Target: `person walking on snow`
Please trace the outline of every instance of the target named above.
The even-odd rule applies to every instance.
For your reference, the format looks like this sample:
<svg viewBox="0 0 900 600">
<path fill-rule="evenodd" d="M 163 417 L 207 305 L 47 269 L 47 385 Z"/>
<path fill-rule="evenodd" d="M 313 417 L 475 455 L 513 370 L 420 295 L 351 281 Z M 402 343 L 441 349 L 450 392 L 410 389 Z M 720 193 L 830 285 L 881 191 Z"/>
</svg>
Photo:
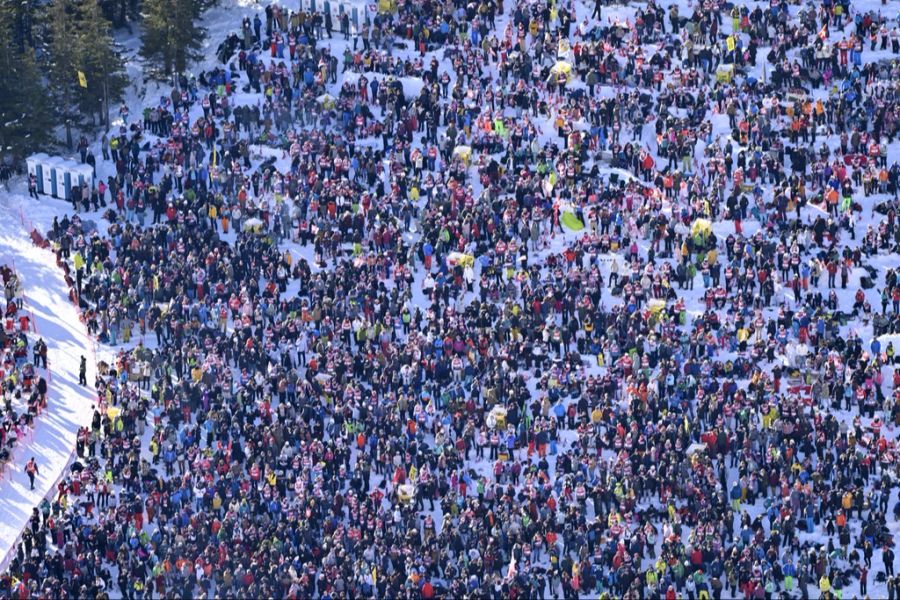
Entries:
<svg viewBox="0 0 900 600">
<path fill-rule="evenodd" d="M 29 478 L 30 482 L 30 489 L 34 491 L 34 487 L 35 475 L 39 474 L 37 464 L 36 466 L 35 457 L 32 457 L 26 465 L 25 470 Z"/>
<path fill-rule="evenodd" d="M 79 385 L 85 386 L 87 385 L 86 374 L 86 358 L 82 355 L 80 360 L 79 377 Z"/>
</svg>

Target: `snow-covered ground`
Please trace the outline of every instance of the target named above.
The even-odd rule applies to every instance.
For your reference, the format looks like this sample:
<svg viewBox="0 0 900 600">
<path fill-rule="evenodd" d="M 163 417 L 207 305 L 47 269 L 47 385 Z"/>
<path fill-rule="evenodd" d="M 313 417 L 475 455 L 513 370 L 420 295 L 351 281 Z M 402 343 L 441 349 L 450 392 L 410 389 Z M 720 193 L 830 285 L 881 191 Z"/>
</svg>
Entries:
<svg viewBox="0 0 900 600">
<path fill-rule="evenodd" d="M 15 448 L 12 461 L 0 481 L 0 556 L 5 564 L 10 551 L 32 515 L 32 510 L 45 497 L 51 495 L 74 455 L 77 429 L 90 424 L 95 393 L 93 389 L 95 362 L 90 353 L 93 345 L 74 305 L 69 299 L 67 285 L 51 251 L 34 246 L 23 223 L 23 214 L 9 196 L 0 196 L 0 209 L 4 217 L 0 221 L 0 264 L 11 264 L 20 276 L 28 308 L 34 320 L 35 335 L 48 340 L 48 406 L 37 418 L 31 434 Z M 29 490 L 29 481 L 23 467 L 31 456 L 35 456 L 39 471 L 34 490 Z M 82 353 L 88 358 L 87 387 L 79 386 L 79 366 Z"/>
</svg>

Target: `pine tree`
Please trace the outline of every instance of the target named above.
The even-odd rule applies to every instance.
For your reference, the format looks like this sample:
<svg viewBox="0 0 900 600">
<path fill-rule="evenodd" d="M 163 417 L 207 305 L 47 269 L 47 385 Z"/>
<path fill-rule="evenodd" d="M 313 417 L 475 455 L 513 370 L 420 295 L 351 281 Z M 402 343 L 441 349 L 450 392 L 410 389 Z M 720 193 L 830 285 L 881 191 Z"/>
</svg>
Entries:
<svg viewBox="0 0 900 600">
<path fill-rule="evenodd" d="M 115 29 L 125 27 L 131 32 L 130 22 L 136 20 L 139 14 L 138 0 L 97 0 L 103 14 L 111 23 Z"/>
<path fill-rule="evenodd" d="M 88 84 L 86 88 L 78 85 L 76 98 L 83 115 L 97 112 L 103 124 L 109 127 L 109 103 L 120 100 L 128 82 L 125 73 L 124 62 L 111 36 L 109 23 L 104 16 L 96 0 L 85 0 L 78 8 L 77 17 L 78 25 L 75 52 L 77 59 L 76 68 L 84 73 Z"/>
<path fill-rule="evenodd" d="M 110 34 L 110 24 L 103 16 L 96 0 L 57 0 L 50 5 L 48 16 L 49 43 L 48 48 L 48 65 L 52 81 L 57 82 L 53 87 L 53 99 L 58 115 L 66 127 L 66 139 L 68 146 L 72 147 L 72 126 L 86 126 L 85 117 L 90 117 L 90 124 L 96 124 L 95 114 L 108 127 L 109 104 L 120 99 L 127 84 L 123 61 Z M 80 74 L 84 75 L 86 86 L 81 85 Z"/>
<path fill-rule="evenodd" d="M 0 0 L 0 12 L 5 25 L 4 34 L 13 33 L 8 37 L 4 36 L 4 40 L 11 40 L 20 53 L 24 53 L 27 47 L 35 49 L 34 20 L 34 0 Z"/>
<path fill-rule="evenodd" d="M 50 5 L 47 15 L 49 37 L 47 65 L 50 79 L 54 84 L 51 88 L 51 97 L 58 119 L 65 125 L 66 135 L 66 143 L 69 149 L 73 148 L 72 131 L 73 122 L 78 119 L 75 101 L 78 83 L 77 55 L 74 51 L 77 45 L 77 29 L 76 10 L 72 0 L 57 0 Z"/>
<path fill-rule="evenodd" d="M 189 61 L 197 60 L 202 56 L 200 52 L 206 33 L 205 29 L 196 24 L 204 7 L 199 0 L 144 0 L 143 5 L 143 31 L 141 53 L 157 74 L 168 76 L 184 72 Z"/>
<path fill-rule="evenodd" d="M 27 44 L 10 43 L 6 41 L 16 39 L 17 23 L 21 23 L 20 16 L 9 10 L 10 6 L 5 2 L 0 5 L 0 41 L 0 74 L 0 153 L 11 153 L 14 158 L 21 158 L 34 151 L 44 148 L 53 137 L 54 120 L 53 111 L 48 98 L 44 77 L 36 61 L 34 50 Z"/>
</svg>

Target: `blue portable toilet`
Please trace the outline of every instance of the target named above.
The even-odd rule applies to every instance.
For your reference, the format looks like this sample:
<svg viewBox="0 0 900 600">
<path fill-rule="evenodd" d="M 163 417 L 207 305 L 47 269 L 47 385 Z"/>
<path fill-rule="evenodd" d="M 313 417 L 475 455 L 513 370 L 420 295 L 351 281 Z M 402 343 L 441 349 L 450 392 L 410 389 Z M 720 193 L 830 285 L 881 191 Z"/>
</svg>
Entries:
<svg viewBox="0 0 900 600">
<path fill-rule="evenodd" d="M 78 163 L 72 169 L 72 180 L 71 185 L 81 185 L 86 183 L 89 188 L 92 188 L 94 183 L 94 169 L 90 164 L 82 163 Z"/>
<path fill-rule="evenodd" d="M 61 166 L 62 160 L 57 157 L 50 157 L 43 165 L 44 193 L 53 197 L 59 197 L 57 187 L 57 181 L 56 170 L 58 166 Z"/>
<path fill-rule="evenodd" d="M 34 176 L 36 181 L 37 191 L 40 194 L 44 194 L 44 179 L 43 174 L 44 166 L 49 157 L 46 153 L 37 153 L 28 157 L 26 160 L 29 177 Z"/>
<path fill-rule="evenodd" d="M 56 193 L 56 197 L 65 200 L 69 200 L 72 183 L 72 179 L 71 172 L 72 164 L 68 161 L 60 159 L 56 164 L 55 169 Z"/>
</svg>

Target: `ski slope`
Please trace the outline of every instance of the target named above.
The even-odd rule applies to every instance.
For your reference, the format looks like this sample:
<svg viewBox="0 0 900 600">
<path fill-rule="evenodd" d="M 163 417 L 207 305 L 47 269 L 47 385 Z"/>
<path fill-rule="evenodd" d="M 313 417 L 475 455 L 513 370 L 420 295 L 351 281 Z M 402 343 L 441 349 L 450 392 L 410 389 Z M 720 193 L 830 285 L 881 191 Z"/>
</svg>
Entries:
<svg viewBox="0 0 900 600">
<path fill-rule="evenodd" d="M 42 336 L 48 343 L 48 398 L 46 410 L 36 418 L 33 430 L 13 451 L 13 459 L 0 480 L 0 555 L 5 565 L 32 513 L 32 508 L 38 505 L 45 496 L 52 495 L 74 456 L 78 429 L 91 423 L 94 392 L 93 388 L 95 361 L 89 360 L 92 344 L 74 306 L 66 295 L 68 287 L 51 251 L 33 246 L 17 207 L 4 203 L 0 207 L 4 215 L 0 222 L 0 263 L 14 266 L 23 285 L 27 308 L 33 316 L 36 336 Z M 23 468 L 31 456 L 35 456 L 39 471 L 33 491 Z M 80 357 L 82 353 L 89 358 L 87 376 L 89 387 L 82 387 L 78 383 Z"/>
</svg>

